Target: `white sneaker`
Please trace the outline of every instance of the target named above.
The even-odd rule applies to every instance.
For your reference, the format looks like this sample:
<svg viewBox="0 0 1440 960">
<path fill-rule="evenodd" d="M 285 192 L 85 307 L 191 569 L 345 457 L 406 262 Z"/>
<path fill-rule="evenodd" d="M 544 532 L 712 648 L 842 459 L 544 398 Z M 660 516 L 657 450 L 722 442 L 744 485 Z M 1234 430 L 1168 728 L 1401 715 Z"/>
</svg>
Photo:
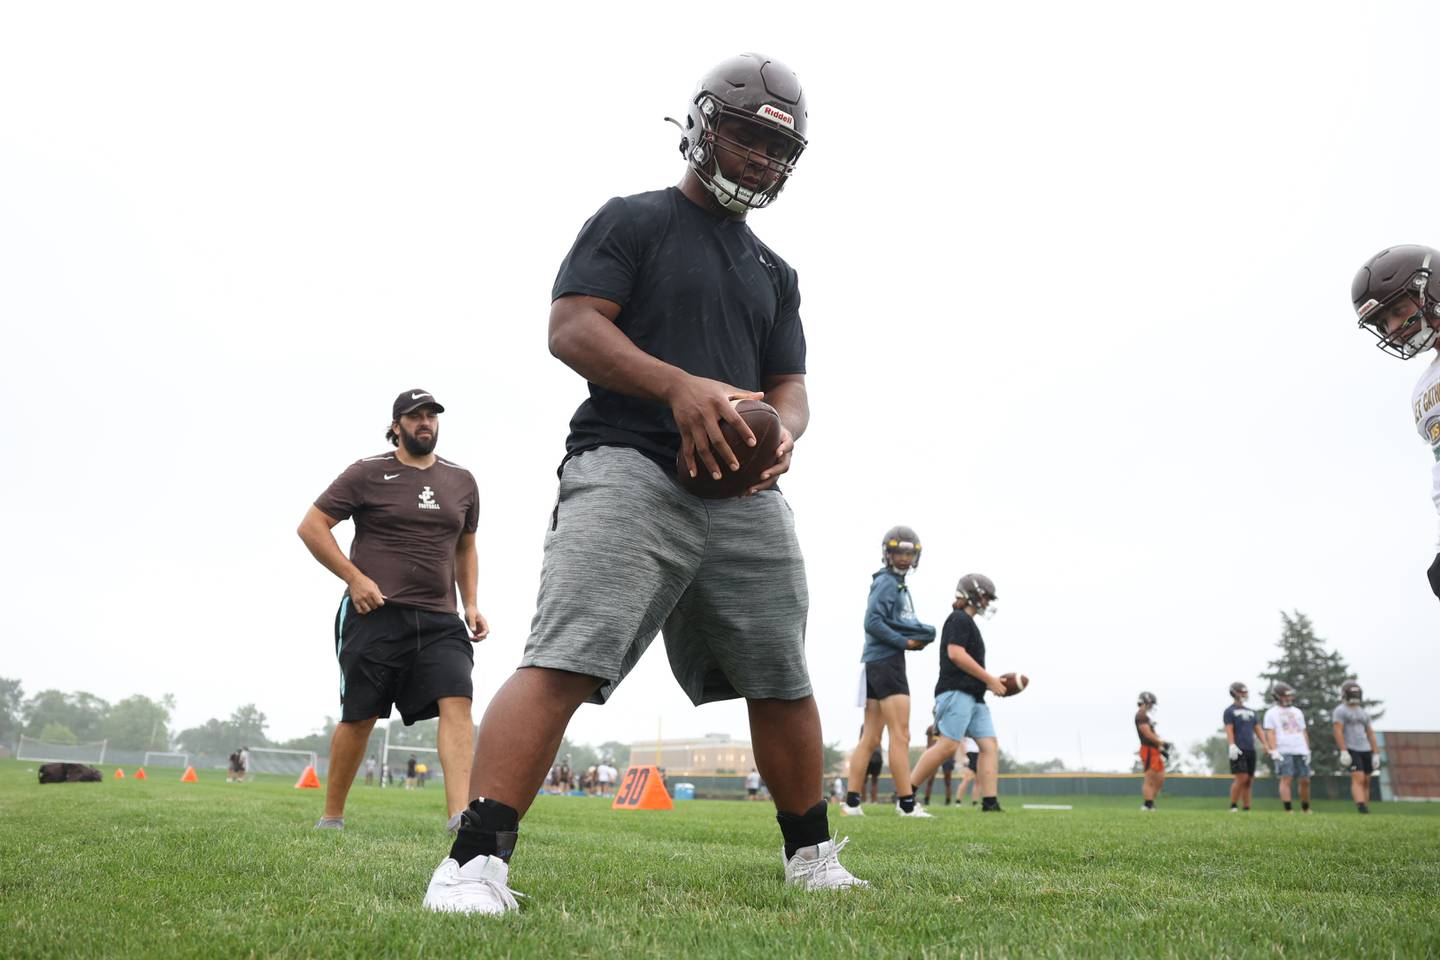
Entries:
<svg viewBox="0 0 1440 960">
<path fill-rule="evenodd" d="M 841 803 L 842 814 L 846 816 L 864 816 L 863 806 L 859 805 L 852 807 L 846 804 Z"/>
<path fill-rule="evenodd" d="M 830 889 L 846 889 L 854 887 L 869 887 L 869 882 L 856 878 L 839 863 L 838 855 L 848 842 L 848 837 L 837 842 L 832 840 L 797 850 L 793 857 L 785 859 L 783 844 L 781 850 L 787 884 L 801 886 L 810 891 Z"/>
<path fill-rule="evenodd" d="M 448 857 L 441 862 L 432 876 L 423 903 L 426 909 L 438 912 L 449 912 L 487 914 L 501 914 L 518 910 L 517 896 L 523 896 L 507 888 L 508 863 L 494 856 L 479 856 L 461 867 L 455 860 Z"/>
<path fill-rule="evenodd" d="M 896 813 L 903 817 L 918 818 L 933 818 L 933 815 L 926 811 L 922 805 L 917 801 L 912 812 L 906 813 L 897 801 L 896 808 Z"/>
<path fill-rule="evenodd" d="M 1142 812 L 1155 812 L 1155 808 L 1146 806 L 1142 802 L 1142 807 L 1140 808 Z"/>
</svg>

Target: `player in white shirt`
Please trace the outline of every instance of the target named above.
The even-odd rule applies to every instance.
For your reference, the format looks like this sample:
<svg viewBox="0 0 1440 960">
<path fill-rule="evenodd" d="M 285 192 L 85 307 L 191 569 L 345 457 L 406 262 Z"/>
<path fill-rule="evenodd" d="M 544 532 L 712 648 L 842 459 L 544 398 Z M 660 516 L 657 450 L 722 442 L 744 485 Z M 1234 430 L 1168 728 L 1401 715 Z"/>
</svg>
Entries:
<svg viewBox="0 0 1440 960">
<path fill-rule="evenodd" d="M 1352 302 L 1362 328 L 1375 336 L 1382 351 L 1406 360 L 1440 348 L 1440 268 L 1440 251 L 1425 246 L 1403 245 L 1382 250 L 1363 265 L 1352 282 Z M 1412 416 L 1422 439 L 1431 446 L 1436 460 L 1432 467 L 1432 501 L 1440 512 L 1440 353 L 1424 370 L 1412 395 Z M 1436 541 L 1437 554 L 1427 573 L 1432 592 L 1440 598 L 1440 538 Z"/>
<path fill-rule="evenodd" d="M 1293 813 L 1292 798 L 1292 781 L 1298 780 L 1302 812 L 1310 813 L 1311 750 L 1303 711 L 1294 706 L 1295 690 L 1286 683 L 1276 682 L 1271 690 L 1276 704 L 1266 711 L 1263 724 L 1271 759 L 1275 762 L 1279 783 L 1279 795 L 1287 813 Z"/>
</svg>

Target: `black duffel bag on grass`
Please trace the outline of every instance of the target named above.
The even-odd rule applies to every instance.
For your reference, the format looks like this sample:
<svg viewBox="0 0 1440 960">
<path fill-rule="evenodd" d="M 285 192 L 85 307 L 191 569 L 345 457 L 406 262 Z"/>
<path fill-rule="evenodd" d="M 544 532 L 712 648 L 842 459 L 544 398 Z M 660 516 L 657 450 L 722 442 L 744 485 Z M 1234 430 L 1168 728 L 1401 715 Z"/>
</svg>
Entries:
<svg viewBox="0 0 1440 960">
<path fill-rule="evenodd" d="M 86 764 L 56 762 L 43 764 L 39 769 L 39 784 L 71 782 L 102 782 L 103 779 L 99 770 Z"/>
</svg>

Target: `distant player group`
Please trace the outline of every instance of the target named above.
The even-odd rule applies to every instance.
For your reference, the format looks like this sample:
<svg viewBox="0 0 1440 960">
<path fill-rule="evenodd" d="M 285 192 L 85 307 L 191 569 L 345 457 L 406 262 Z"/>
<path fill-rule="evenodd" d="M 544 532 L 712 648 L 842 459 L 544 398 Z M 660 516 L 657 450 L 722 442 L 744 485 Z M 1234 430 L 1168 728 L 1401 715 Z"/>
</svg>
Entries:
<svg viewBox="0 0 1440 960">
<path fill-rule="evenodd" d="M 1231 813 L 1251 810 L 1254 778 L 1258 771 L 1259 747 L 1265 751 L 1273 762 L 1278 781 L 1278 793 L 1286 813 L 1294 813 L 1294 795 L 1297 786 L 1302 813 L 1311 813 L 1311 766 L 1312 748 L 1303 711 L 1295 705 L 1296 691 L 1287 683 L 1277 682 L 1269 689 L 1275 704 L 1265 711 L 1263 724 L 1255 711 L 1248 706 L 1249 690 L 1245 683 L 1236 681 L 1228 688 L 1233 702 L 1222 712 L 1232 781 L 1230 796 Z M 1331 712 L 1334 739 L 1342 769 L 1350 772 L 1352 797 L 1359 813 L 1368 814 L 1372 777 L 1380 767 L 1379 748 L 1359 683 L 1352 680 L 1345 683 L 1340 691 L 1342 700 Z M 1135 724 L 1140 740 L 1141 766 L 1144 774 L 1142 810 L 1152 811 L 1163 786 L 1166 766 L 1173 754 L 1173 744 L 1159 738 L 1153 716 L 1158 699 L 1149 691 L 1139 694 Z"/>
<path fill-rule="evenodd" d="M 790 506 L 777 487 L 807 426 L 806 349 L 797 272 L 751 231 L 745 216 L 777 199 L 808 143 L 806 97 L 794 72 L 776 60 L 746 53 L 721 63 L 702 78 L 677 124 L 684 171 L 676 187 L 608 200 L 582 227 L 555 278 L 549 318 L 548 351 L 587 381 L 589 393 L 570 421 L 556 499 L 547 521 L 536 611 L 520 666 L 490 701 L 471 752 L 472 645 L 489 634 L 477 604 L 478 487 L 471 472 L 435 455 L 443 406 L 425 389 L 406 390 L 392 403 L 387 449 L 349 466 L 311 506 L 297 532 L 317 560 L 346 584 L 333 624 L 342 716 L 333 737 L 322 829 L 343 830 L 345 801 L 376 719 L 398 708 L 404 723 L 439 717 L 438 751 L 454 839 L 423 893 L 425 909 L 498 915 L 519 909 L 507 878 L 523 818 L 546 777 L 573 712 L 584 702 L 605 703 L 663 627 L 672 673 L 694 704 L 742 697 L 747 703 L 755 763 L 776 806 L 785 882 L 810 891 L 867 886 L 841 865 L 822 793 L 822 735 L 804 653 L 808 587 Z M 908 760 L 909 695 L 903 656 L 934 641 L 936 630 L 917 621 L 904 580 L 922 554 L 915 532 L 898 528 L 885 538 L 884 567 L 873 578 L 865 625 L 863 741 L 853 757 L 844 811 L 857 816 L 867 760 L 887 729 L 899 814 L 923 819 L 914 791 L 973 737 L 977 786 L 986 812 L 997 812 L 998 740 L 984 696 L 1014 691 L 988 670 L 976 617 L 995 612 L 995 584 L 979 573 L 962 577 L 942 633 L 934 713 L 935 741 L 911 771 Z M 1440 286 L 1430 248 L 1398 247 L 1378 254 L 1355 280 L 1355 311 L 1388 352 L 1413 357 L 1433 346 L 1440 323 Z M 1440 366 L 1432 365 L 1415 394 L 1415 420 L 1440 459 Z M 1284 758 L 1309 754 L 1302 727 L 1285 724 L 1269 748 Z M 339 547 L 331 528 L 351 518 L 356 529 L 349 557 Z M 748 421 L 760 400 L 772 419 L 761 444 Z M 1300 780 L 1303 806 L 1309 768 L 1290 759 L 1281 777 Z M 1346 745 L 1359 776 L 1368 762 L 1346 726 Z M 1136 718 L 1145 746 L 1163 756 L 1165 744 Z M 1163 762 L 1147 795 L 1152 804 L 1163 778 Z M 1440 596 L 1439 551 L 1430 580 Z"/>
</svg>

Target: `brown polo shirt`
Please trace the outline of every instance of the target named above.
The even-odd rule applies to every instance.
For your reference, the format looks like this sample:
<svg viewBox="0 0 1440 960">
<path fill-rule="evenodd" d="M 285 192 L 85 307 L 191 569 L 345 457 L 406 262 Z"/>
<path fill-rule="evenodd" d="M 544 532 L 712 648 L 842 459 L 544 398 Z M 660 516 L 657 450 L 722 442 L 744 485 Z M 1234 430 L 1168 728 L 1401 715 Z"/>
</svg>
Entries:
<svg viewBox="0 0 1440 960">
<path fill-rule="evenodd" d="M 313 504 L 337 522 L 353 518 L 355 531 L 349 559 L 367 576 L 376 582 L 388 602 L 437 612 L 456 613 L 455 550 L 459 535 L 477 531 L 480 499 L 476 482 L 471 472 L 439 457 L 429 469 L 421 470 L 405 465 L 392 452 L 358 460 L 343 472 Z"/>
</svg>

